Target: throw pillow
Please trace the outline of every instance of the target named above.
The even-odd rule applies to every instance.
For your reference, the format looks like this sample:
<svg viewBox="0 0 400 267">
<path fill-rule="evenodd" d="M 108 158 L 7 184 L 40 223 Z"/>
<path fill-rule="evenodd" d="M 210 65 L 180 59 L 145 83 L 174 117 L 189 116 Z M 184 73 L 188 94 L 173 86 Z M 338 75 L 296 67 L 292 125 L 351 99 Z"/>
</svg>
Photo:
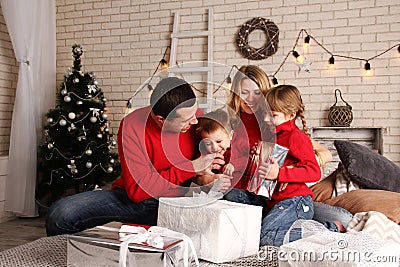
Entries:
<svg viewBox="0 0 400 267">
<path fill-rule="evenodd" d="M 334 206 L 338 206 L 343 208 L 347 210 L 354 215 L 359 212 L 372 211 L 376 211 L 380 212 L 384 214 L 390 219 L 400 225 L 400 193 L 392 192 L 383 190 L 361 189 L 348 192 L 336 197 L 323 201 L 323 203 Z"/>
<path fill-rule="evenodd" d="M 397 165 L 386 158 L 367 147 L 353 142 L 340 140 L 335 140 L 334 143 L 340 159 L 348 171 L 353 181 L 357 183 L 363 188 L 388 190 L 396 192 L 400 192 L 400 169 Z"/>
<path fill-rule="evenodd" d="M 331 198 L 334 187 L 335 179 L 336 181 L 337 170 L 335 170 L 328 176 L 324 179 L 315 184 L 310 187 L 314 194 L 313 200 L 316 202 L 321 202 L 327 199 Z"/>
</svg>

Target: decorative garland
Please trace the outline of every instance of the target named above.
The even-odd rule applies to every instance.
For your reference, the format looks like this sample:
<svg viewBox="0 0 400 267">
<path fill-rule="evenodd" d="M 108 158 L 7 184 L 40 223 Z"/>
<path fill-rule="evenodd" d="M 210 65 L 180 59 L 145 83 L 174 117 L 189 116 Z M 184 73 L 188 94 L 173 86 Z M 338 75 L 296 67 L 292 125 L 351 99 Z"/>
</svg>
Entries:
<svg viewBox="0 0 400 267">
<path fill-rule="evenodd" d="M 236 44 L 240 52 L 245 58 L 253 60 L 261 60 L 266 58 L 276 53 L 278 49 L 279 35 L 279 30 L 277 25 L 273 22 L 264 18 L 258 17 L 250 20 L 244 23 L 240 29 L 237 35 Z M 264 32 L 266 37 L 266 42 L 262 47 L 258 48 L 251 47 L 248 42 L 249 35 L 255 30 L 260 30 Z"/>
</svg>

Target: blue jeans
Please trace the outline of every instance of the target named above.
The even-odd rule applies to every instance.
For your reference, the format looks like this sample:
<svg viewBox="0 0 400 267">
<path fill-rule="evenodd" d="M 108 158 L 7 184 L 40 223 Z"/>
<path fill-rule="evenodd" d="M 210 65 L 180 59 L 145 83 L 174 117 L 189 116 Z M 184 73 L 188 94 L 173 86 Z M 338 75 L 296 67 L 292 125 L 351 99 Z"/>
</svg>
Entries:
<svg viewBox="0 0 400 267">
<path fill-rule="evenodd" d="M 348 223 L 352 220 L 353 216 L 350 212 L 340 207 L 328 205 L 324 203 L 318 202 L 314 202 L 314 215 L 313 220 L 315 220 L 321 223 L 325 224 L 328 222 L 338 221 L 342 223 L 345 228 L 346 228 Z"/>
<path fill-rule="evenodd" d="M 46 222 L 46 231 L 48 236 L 76 233 L 77 232 L 113 221 L 125 222 L 148 225 L 156 225 L 157 221 L 158 207 L 158 200 L 153 198 L 137 203 L 130 200 L 125 191 L 120 188 L 115 190 L 98 190 L 85 192 L 63 198 L 55 202 L 50 208 L 47 213 Z"/>
<path fill-rule="evenodd" d="M 231 189 L 223 198 L 227 200 L 246 204 L 262 206 L 266 212 L 263 216 L 263 218 L 261 227 L 260 246 L 268 245 L 279 246 L 283 244 L 284 237 L 291 226 L 298 219 L 314 219 L 314 203 L 312 200 L 311 196 L 298 196 L 283 200 L 278 203 L 270 210 L 266 210 L 265 198 L 259 196 L 244 190 L 238 189 Z M 331 210 L 329 205 L 322 206 L 317 204 L 318 208 L 322 209 L 323 212 L 320 212 L 320 218 L 322 223 L 330 230 L 336 232 L 340 230 L 338 228 L 334 223 L 329 220 L 336 216 L 333 215 L 338 211 L 344 214 L 348 211 L 341 209 L 335 209 L 335 207 Z M 301 238 L 301 230 L 296 228 L 291 231 L 289 237 L 289 241 L 294 241 Z M 331 216 L 325 221 L 323 217 L 324 214 L 328 214 Z"/>
</svg>

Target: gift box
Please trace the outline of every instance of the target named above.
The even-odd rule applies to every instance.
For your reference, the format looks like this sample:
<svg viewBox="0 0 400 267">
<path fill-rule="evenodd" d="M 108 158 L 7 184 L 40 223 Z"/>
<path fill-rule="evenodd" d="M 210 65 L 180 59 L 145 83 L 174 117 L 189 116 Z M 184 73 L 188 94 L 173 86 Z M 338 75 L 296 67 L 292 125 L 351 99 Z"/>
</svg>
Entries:
<svg viewBox="0 0 400 267">
<path fill-rule="evenodd" d="M 165 227 L 175 231 L 179 231 L 185 234 L 191 238 L 199 258 L 210 262 L 219 263 L 225 262 L 248 256 L 257 254 L 259 248 L 262 214 L 262 207 L 249 205 L 221 200 L 204 199 L 197 197 L 181 197 L 177 198 L 160 198 L 158 214 L 158 226 Z"/>
<path fill-rule="evenodd" d="M 276 159 L 279 166 L 283 166 L 285 160 L 288 152 L 288 148 L 279 145 L 271 142 L 259 141 L 255 152 L 252 156 L 250 163 L 247 168 L 246 172 L 250 174 L 250 179 L 247 190 L 249 191 L 265 197 L 270 200 L 277 184 L 277 180 L 267 180 L 259 177 L 258 170 L 259 165 L 263 162 L 269 162 L 269 158 L 271 157 Z"/>
<path fill-rule="evenodd" d="M 194 254 L 189 254 L 190 248 L 185 240 L 178 238 L 182 235 L 177 232 L 178 236 L 168 236 L 164 233 L 156 234 L 150 232 L 152 228 L 134 227 L 140 230 L 133 234 L 126 231 L 122 223 L 113 222 L 108 224 L 89 229 L 72 235 L 68 235 L 67 240 L 67 266 L 103 267 L 120 266 L 136 267 L 159 266 L 188 266 L 193 259 L 198 264 L 197 256 Z M 173 231 L 166 229 L 162 229 L 169 233 Z"/>
</svg>

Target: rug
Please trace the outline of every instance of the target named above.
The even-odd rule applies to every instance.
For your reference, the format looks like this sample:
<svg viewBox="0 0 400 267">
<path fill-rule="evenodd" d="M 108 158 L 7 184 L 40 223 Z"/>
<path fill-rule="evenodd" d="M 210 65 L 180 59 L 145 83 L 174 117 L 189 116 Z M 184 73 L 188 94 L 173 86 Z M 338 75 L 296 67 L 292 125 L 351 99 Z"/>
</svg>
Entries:
<svg viewBox="0 0 400 267">
<path fill-rule="evenodd" d="M 59 235 L 61 236 L 44 237 L 29 243 L 22 245 L 0 252 L 0 267 L 67 267 L 67 235 Z M 222 267 L 241 266 L 270 267 L 277 267 L 278 265 L 277 247 L 269 246 L 265 246 L 260 248 L 258 255 L 246 257 L 233 261 L 221 264 L 216 264 L 204 261 L 200 261 L 200 267 Z"/>
</svg>

